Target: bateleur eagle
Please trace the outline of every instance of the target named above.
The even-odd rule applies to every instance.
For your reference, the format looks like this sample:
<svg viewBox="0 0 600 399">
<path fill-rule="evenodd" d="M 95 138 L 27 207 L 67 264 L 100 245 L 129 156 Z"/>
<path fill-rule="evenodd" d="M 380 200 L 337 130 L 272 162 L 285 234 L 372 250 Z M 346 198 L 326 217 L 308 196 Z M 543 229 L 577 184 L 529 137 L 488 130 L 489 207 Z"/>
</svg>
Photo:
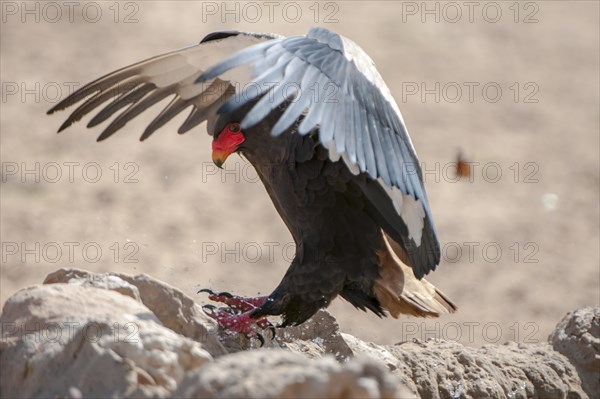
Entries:
<svg viewBox="0 0 600 399">
<path fill-rule="evenodd" d="M 253 334 L 255 324 L 264 327 L 267 315 L 282 315 L 284 325 L 300 324 L 339 295 L 358 308 L 383 316 L 388 313 L 397 318 L 401 313 L 417 316 L 435 316 L 456 311 L 455 304 L 422 277 L 440 264 L 440 250 L 417 156 L 398 107 L 373 62 L 358 45 L 346 38 L 322 28 L 313 28 L 304 36 L 284 37 L 276 35 L 228 31 L 211 33 L 196 45 L 149 59 L 113 72 L 84 86 L 56 105 L 49 113 L 67 108 L 85 99 L 60 128 L 60 132 L 98 107 L 102 109 L 88 122 L 88 127 L 98 125 L 122 110 L 99 135 L 98 141 L 106 139 L 143 111 L 167 97 L 172 99 L 146 128 L 141 137 L 145 139 L 187 107 L 192 110 L 177 132 L 184 133 L 206 120 L 208 133 L 213 136 L 212 159 L 220 167 L 231 153 L 241 153 L 254 166 L 272 201 L 293 236 L 296 246 L 295 257 L 278 287 L 268 297 L 245 298 L 211 292 L 210 298 L 238 308 L 240 312 L 209 312 L 221 325 L 233 330 Z"/>
</svg>

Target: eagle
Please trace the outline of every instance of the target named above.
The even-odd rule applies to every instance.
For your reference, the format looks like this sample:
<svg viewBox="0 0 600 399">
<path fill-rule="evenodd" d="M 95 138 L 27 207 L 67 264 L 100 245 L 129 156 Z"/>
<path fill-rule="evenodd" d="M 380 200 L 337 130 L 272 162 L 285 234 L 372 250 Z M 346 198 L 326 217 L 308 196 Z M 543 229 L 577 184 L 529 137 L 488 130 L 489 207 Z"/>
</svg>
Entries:
<svg viewBox="0 0 600 399">
<path fill-rule="evenodd" d="M 251 336 L 269 324 L 267 316 L 281 316 L 280 326 L 301 324 L 340 296 L 358 309 L 396 318 L 403 314 L 421 317 L 434 317 L 456 311 L 456 304 L 423 277 L 440 263 L 440 249 L 418 159 L 399 108 L 370 57 L 353 41 L 321 27 L 314 27 L 304 36 L 283 37 L 279 35 L 229 31 L 211 32 L 196 45 L 154 57 L 110 73 L 80 88 L 49 110 L 49 115 L 82 102 L 58 129 L 59 133 L 94 110 L 100 109 L 86 126 L 93 127 L 116 115 L 96 139 L 102 141 L 125 127 L 129 121 L 167 97 L 171 100 L 147 126 L 140 137 L 143 141 L 185 109 L 192 109 L 178 130 L 181 135 L 204 122 L 212 139 L 212 160 L 219 168 L 233 152 L 242 155 L 253 165 L 277 211 L 287 226 L 295 242 L 295 256 L 280 283 L 270 295 L 253 298 L 206 290 L 210 299 L 229 307 L 204 309 L 224 328 Z"/>
</svg>

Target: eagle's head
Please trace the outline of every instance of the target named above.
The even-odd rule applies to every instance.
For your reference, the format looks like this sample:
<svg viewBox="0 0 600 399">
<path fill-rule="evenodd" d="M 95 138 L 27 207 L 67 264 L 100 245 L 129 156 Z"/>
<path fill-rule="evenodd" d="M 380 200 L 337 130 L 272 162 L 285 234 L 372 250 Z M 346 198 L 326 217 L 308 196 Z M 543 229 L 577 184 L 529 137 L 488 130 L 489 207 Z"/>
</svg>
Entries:
<svg viewBox="0 0 600 399">
<path fill-rule="evenodd" d="M 246 141 L 246 138 L 240 127 L 240 124 L 236 122 L 230 122 L 219 133 L 214 136 L 212 144 L 212 159 L 217 167 L 222 168 L 223 164 L 229 155 L 240 150 L 240 146 Z"/>
</svg>

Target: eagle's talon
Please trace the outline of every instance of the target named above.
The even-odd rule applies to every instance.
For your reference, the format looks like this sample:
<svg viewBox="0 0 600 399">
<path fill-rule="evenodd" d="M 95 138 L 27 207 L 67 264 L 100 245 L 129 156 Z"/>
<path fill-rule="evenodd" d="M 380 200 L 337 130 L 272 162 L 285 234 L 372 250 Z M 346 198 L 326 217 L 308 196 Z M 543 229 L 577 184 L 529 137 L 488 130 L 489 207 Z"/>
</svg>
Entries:
<svg viewBox="0 0 600 399">
<path fill-rule="evenodd" d="M 211 304 L 207 304 L 202 306 L 202 310 L 209 316 L 214 318 L 213 316 L 215 312 L 216 308 L 217 307 Z"/>
<path fill-rule="evenodd" d="M 249 297 L 237 296 L 232 294 L 228 292 L 221 292 L 217 293 L 210 289 L 202 289 L 197 292 L 200 293 L 205 292 L 209 294 L 208 298 L 212 301 L 222 303 L 229 306 L 230 308 L 244 312 L 250 311 L 260 306 L 266 302 L 267 297 Z"/>
<path fill-rule="evenodd" d="M 220 314 L 224 314 L 226 315 L 233 316 L 236 314 L 233 309 L 229 308 L 221 307 L 217 307 L 211 304 L 207 304 L 202 306 L 203 311 L 210 317 L 218 321 L 218 318 Z"/>
<path fill-rule="evenodd" d="M 204 304 L 206 305 L 202 305 L 202 309 L 204 310 L 206 308 L 211 310 L 211 311 L 215 309 L 216 307 L 215 305 L 209 304 Z"/>
<path fill-rule="evenodd" d="M 259 327 L 264 330 L 268 330 L 267 329 L 271 332 L 271 336 L 270 340 L 274 339 L 276 335 L 276 329 L 274 325 L 265 317 L 260 319 L 256 322 L 257 327 Z"/>
<path fill-rule="evenodd" d="M 275 339 L 276 335 L 276 330 L 274 325 L 270 323 L 269 324 L 269 331 L 271 332 L 272 336 L 271 335 L 271 340 Z"/>
</svg>

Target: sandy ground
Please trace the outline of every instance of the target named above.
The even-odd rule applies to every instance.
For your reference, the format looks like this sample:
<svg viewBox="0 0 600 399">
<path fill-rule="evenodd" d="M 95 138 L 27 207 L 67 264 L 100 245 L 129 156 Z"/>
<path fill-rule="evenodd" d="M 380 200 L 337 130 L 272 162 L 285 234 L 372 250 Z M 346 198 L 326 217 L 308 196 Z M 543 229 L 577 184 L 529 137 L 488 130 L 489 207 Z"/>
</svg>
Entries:
<svg viewBox="0 0 600 399">
<path fill-rule="evenodd" d="M 228 160 L 226 173 L 216 173 L 210 161 L 210 140 L 202 126 L 180 137 L 175 132 L 183 114 L 142 144 L 136 138 L 158 110 L 154 109 L 109 140 L 97 145 L 95 138 L 101 129 L 88 130 L 80 123 L 58 136 L 54 133 L 68 114 L 46 116 L 44 112 L 76 86 L 144 58 L 196 43 L 208 32 L 221 29 L 272 31 L 286 35 L 303 34 L 313 25 L 322 25 L 357 41 L 370 55 L 397 99 L 426 172 L 426 184 L 445 259 L 429 278 L 459 305 L 459 313 L 434 320 L 382 319 L 356 310 L 339 299 L 330 308 L 340 322 L 342 330 L 374 342 L 387 343 L 438 336 L 471 345 L 517 340 L 521 342 L 542 341 L 566 312 L 582 306 L 600 303 L 599 242 L 599 3 L 591 1 L 522 2 L 517 8 L 510 2 L 445 5 L 428 1 L 428 14 L 422 2 L 341 2 L 333 3 L 291 2 L 292 7 L 276 2 L 271 15 L 265 3 L 227 3 L 179 2 L 75 3 L 71 16 L 65 5 L 59 11 L 41 3 L 2 2 L 1 38 L 1 148 L 2 164 L 1 207 L 2 262 L 0 288 L 2 302 L 19 289 L 38 282 L 57 267 L 77 267 L 91 270 L 149 274 L 194 295 L 198 286 L 250 295 L 270 292 L 283 276 L 292 255 L 291 238 L 250 166 L 237 157 Z M 459 146 L 474 164 L 472 180 L 455 181 L 452 166 Z"/>
</svg>

